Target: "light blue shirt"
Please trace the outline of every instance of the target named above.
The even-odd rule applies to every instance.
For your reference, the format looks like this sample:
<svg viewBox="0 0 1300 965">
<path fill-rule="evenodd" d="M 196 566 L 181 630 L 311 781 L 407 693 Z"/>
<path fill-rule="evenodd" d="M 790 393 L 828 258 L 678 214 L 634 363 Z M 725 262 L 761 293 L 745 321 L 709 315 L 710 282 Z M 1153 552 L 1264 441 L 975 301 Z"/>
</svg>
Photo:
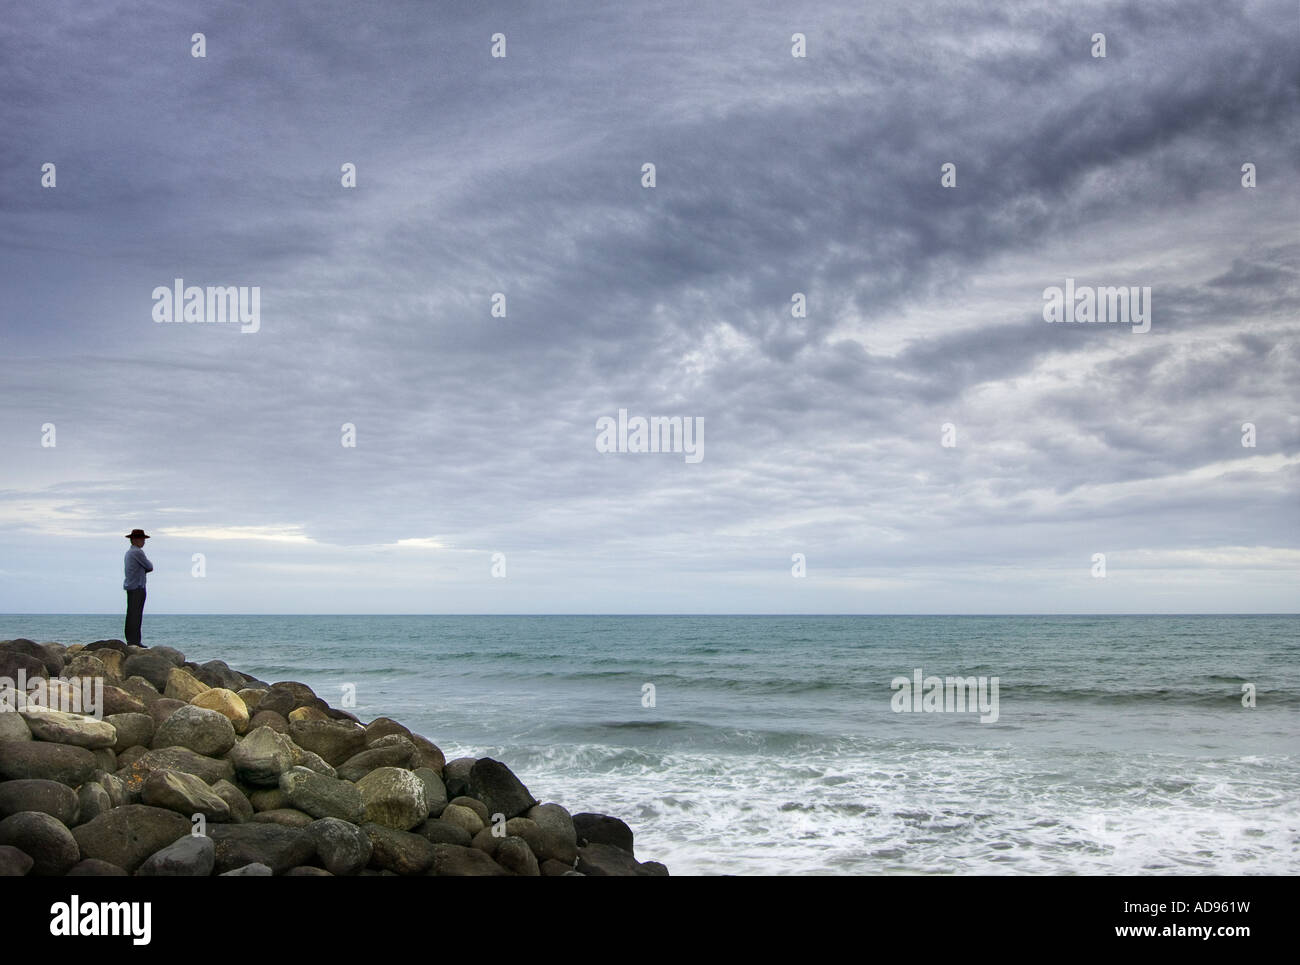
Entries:
<svg viewBox="0 0 1300 965">
<path fill-rule="evenodd" d="M 125 573 L 124 590 L 144 589 L 146 585 L 146 574 L 154 568 L 140 547 L 131 546 L 126 552 L 124 559 L 124 567 Z"/>
</svg>

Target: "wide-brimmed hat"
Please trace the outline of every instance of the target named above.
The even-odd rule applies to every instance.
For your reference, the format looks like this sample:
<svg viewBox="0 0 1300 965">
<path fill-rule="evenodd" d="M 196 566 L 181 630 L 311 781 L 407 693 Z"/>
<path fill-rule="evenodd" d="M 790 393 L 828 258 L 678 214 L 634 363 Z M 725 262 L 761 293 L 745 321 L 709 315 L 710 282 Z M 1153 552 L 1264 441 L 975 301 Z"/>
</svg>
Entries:
<svg viewBox="0 0 1300 965">
<path fill-rule="evenodd" d="M 140 538 L 149 539 L 150 537 L 141 529 L 137 528 L 125 537 L 129 539 Z"/>
</svg>

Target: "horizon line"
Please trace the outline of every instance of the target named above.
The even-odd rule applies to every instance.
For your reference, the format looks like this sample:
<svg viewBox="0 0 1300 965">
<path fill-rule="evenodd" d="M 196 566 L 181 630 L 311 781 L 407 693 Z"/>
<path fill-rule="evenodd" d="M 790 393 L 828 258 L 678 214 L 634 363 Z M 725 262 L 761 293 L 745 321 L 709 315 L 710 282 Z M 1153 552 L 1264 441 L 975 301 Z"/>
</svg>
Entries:
<svg viewBox="0 0 1300 965">
<path fill-rule="evenodd" d="M 155 612 L 152 616 L 205 617 L 278 617 L 293 616 L 316 617 L 854 617 L 1035 617 L 1046 616 L 1077 617 L 1156 616 L 1300 616 L 1300 611 L 1153 611 L 1061 612 L 1051 611 L 1029 612 L 940 612 L 922 613 L 912 612 L 892 613 L 836 612 L 684 612 L 662 613 L 630 612 L 506 612 L 502 613 L 454 612 L 315 613 L 301 612 L 201 612 Z M 121 618 L 121 611 L 71 611 L 62 613 L 0 612 L 0 617 L 58 617 L 87 616 Z"/>
</svg>

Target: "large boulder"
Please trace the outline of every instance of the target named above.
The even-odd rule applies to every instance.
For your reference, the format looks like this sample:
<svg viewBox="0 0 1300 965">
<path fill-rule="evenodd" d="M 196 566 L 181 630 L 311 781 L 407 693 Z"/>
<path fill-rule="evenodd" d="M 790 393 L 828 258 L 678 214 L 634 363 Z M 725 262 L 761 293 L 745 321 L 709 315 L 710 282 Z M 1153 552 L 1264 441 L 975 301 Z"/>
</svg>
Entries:
<svg viewBox="0 0 1300 965">
<path fill-rule="evenodd" d="M 103 689 L 103 695 L 101 709 L 104 719 L 114 716 L 129 714 L 148 714 L 148 703 L 125 689 L 117 686 L 105 685 Z M 156 700 L 158 695 L 154 694 L 152 699 Z M 142 691 L 149 689 L 145 686 Z"/>
<path fill-rule="evenodd" d="M 245 686 L 243 676 L 232 669 L 222 660 L 212 660 L 200 665 L 199 670 L 193 673 L 195 677 L 207 686 L 237 692 Z"/>
<path fill-rule="evenodd" d="M 408 831 L 425 821 L 429 815 L 423 782 L 408 770 L 394 767 L 380 767 L 365 775 L 356 785 L 365 807 L 366 820 L 395 830 Z"/>
<path fill-rule="evenodd" d="M 223 713 L 190 704 L 177 710 L 157 728 L 152 745 L 154 749 L 176 746 L 187 748 L 205 756 L 216 757 L 223 755 L 235 745 L 237 737 L 231 722 Z"/>
<path fill-rule="evenodd" d="M 450 803 L 443 811 L 439 820 L 460 828 L 472 837 L 484 829 L 485 824 L 479 814 L 469 807 Z"/>
<path fill-rule="evenodd" d="M 576 870 L 587 876 L 667 876 L 668 872 L 665 866 L 657 862 L 639 862 L 627 851 L 614 845 L 599 843 L 591 843 L 579 849 Z"/>
<path fill-rule="evenodd" d="M 260 703 L 262 699 L 270 690 L 248 687 L 236 690 L 236 694 L 241 700 L 250 714 L 255 714 L 260 708 Z"/>
<path fill-rule="evenodd" d="M 432 741 L 418 734 L 412 734 L 409 738 L 415 745 L 420 758 L 418 763 L 411 766 L 421 766 L 430 768 L 441 773 L 445 767 L 446 761 L 444 753 Z"/>
<path fill-rule="evenodd" d="M 418 752 L 414 744 L 408 739 L 399 735 L 392 735 L 382 739 L 400 742 L 385 745 L 373 744 L 366 749 L 351 757 L 338 767 L 338 776 L 342 779 L 355 782 L 380 766 L 411 768 L 418 766 Z"/>
<path fill-rule="evenodd" d="M 129 804 L 114 809 L 71 831 L 78 844 L 83 857 L 106 861 L 133 873 L 146 858 L 180 838 L 190 834 L 190 821 L 173 811 L 144 805 Z"/>
<path fill-rule="evenodd" d="M 93 653 L 105 667 L 110 678 L 116 681 L 124 680 L 123 671 L 125 656 L 118 651 L 106 649 Z"/>
<path fill-rule="evenodd" d="M 104 661 L 95 655 L 82 652 L 74 656 L 71 660 L 67 661 L 61 673 L 64 678 L 76 678 L 80 680 L 88 680 L 101 679 L 106 684 L 115 684 L 121 682 L 118 674 L 112 671 Z"/>
<path fill-rule="evenodd" d="M 49 674 L 45 663 L 39 658 L 24 653 L 0 650 L 0 678 L 6 678 L 11 681 L 18 681 L 21 673 L 29 681 L 38 678 L 47 678 Z"/>
<path fill-rule="evenodd" d="M 20 712 L 34 738 L 38 740 L 93 749 L 114 747 L 117 740 L 116 730 L 112 724 L 93 717 L 53 710 L 28 710 Z"/>
<path fill-rule="evenodd" d="M 0 641 L 0 655 L 9 654 L 25 656 L 40 663 L 42 671 L 36 675 L 47 677 L 57 676 L 61 672 L 64 661 L 58 655 L 32 640 L 24 638 L 19 638 L 14 640 Z M 30 678 L 34 675 L 30 672 L 26 675 Z M 11 679 L 16 679 L 15 675 L 10 674 Z"/>
<path fill-rule="evenodd" d="M 124 869 L 109 862 L 91 858 L 87 858 L 80 861 L 68 871 L 67 876 L 106 877 L 130 877 L 129 873 Z"/>
<path fill-rule="evenodd" d="M 177 668 L 178 664 L 172 662 L 165 653 L 160 653 L 157 649 L 144 651 L 127 656 L 123 665 L 123 672 L 127 678 L 138 676 L 146 679 L 160 695 L 165 690 L 171 671 Z"/>
<path fill-rule="evenodd" d="M 215 845 L 210 837 L 192 834 L 178 840 L 156 852 L 143 862 L 136 872 L 137 876 L 210 876 L 215 864 Z"/>
<path fill-rule="evenodd" d="M 431 768 L 419 767 L 411 771 L 425 786 L 426 803 L 429 810 L 429 817 L 435 818 L 440 816 L 443 810 L 448 805 L 448 797 L 445 785 L 438 773 Z"/>
<path fill-rule="evenodd" d="M 121 713 L 105 716 L 104 721 L 114 727 L 118 739 L 113 746 L 115 752 L 120 753 L 130 747 L 137 746 L 147 746 L 152 742 L 155 732 L 155 725 L 152 717 L 146 713 Z"/>
<path fill-rule="evenodd" d="M 408 738 L 413 734 L 410 730 L 398 722 L 386 717 L 381 717 L 375 719 L 365 726 L 367 746 L 382 737 L 393 735 L 400 735 Z"/>
<path fill-rule="evenodd" d="M 32 874 L 40 876 L 65 875 L 81 859 L 77 842 L 66 826 L 56 818 L 44 812 L 23 811 L 0 820 L 0 845 L 9 845 L 19 848 L 33 859 Z"/>
<path fill-rule="evenodd" d="M 557 860 L 571 867 L 577 856 L 577 838 L 575 824 L 569 812 L 558 803 L 538 804 L 526 813 L 526 817 L 536 823 L 541 832 L 541 840 L 538 847 L 534 849 L 540 861 Z"/>
<path fill-rule="evenodd" d="M 0 780 L 39 779 L 56 781 L 74 788 L 91 779 L 97 768 L 95 756 L 83 747 L 39 741 L 0 741 Z"/>
<path fill-rule="evenodd" d="M 228 756 L 240 781 L 252 787 L 278 787 L 280 775 L 294 765 L 295 754 L 290 740 L 268 727 L 257 727 L 244 736 L 230 751 Z"/>
<path fill-rule="evenodd" d="M 296 708 L 296 703 L 292 693 L 272 688 L 264 694 L 258 704 L 257 710 L 275 713 L 287 720 L 288 716 Z"/>
<path fill-rule="evenodd" d="M 0 845 L 0 877 L 16 877 L 28 875 L 34 864 L 33 858 L 20 849 L 10 845 Z"/>
<path fill-rule="evenodd" d="M 289 731 L 289 723 L 286 717 L 274 711 L 259 708 L 251 717 L 249 727 L 250 732 L 260 727 L 268 727 L 276 732 L 287 736 Z"/>
<path fill-rule="evenodd" d="M 177 667 L 170 670 L 163 693 L 165 697 L 176 699 L 188 703 L 198 696 L 211 688 L 201 682 L 186 670 Z"/>
<path fill-rule="evenodd" d="M 202 693 L 191 700 L 191 705 L 216 711 L 229 719 L 236 734 L 243 734 L 249 729 L 250 715 L 246 706 L 241 698 L 229 689 L 213 688 Z"/>
<path fill-rule="evenodd" d="M 160 697 L 148 705 L 147 711 L 153 718 L 156 726 L 160 727 L 172 714 L 184 707 L 188 706 L 189 702 L 169 697 Z"/>
<path fill-rule="evenodd" d="M 601 814 L 584 812 L 573 815 L 572 820 L 575 830 L 576 843 L 580 847 L 591 844 L 605 844 L 619 848 L 634 856 L 633 839 L 633 832 L 627 824 L 618 818 Z"/>
<path fill-rule="evenodd" d="M 187 662 L 184 653 L 178 649 L 166 646 L 154 646 L 147 651 L 153 654 L 166 658 L 176 667 L 181 667 Z"/>
<path fill-rule="evenodd" d="M 248 798 L 239 788 L 229 781 L 225 780 L 220 780 L 211 785 L 211 790 L 225 801 L 230 809 L 231 821 L 237 823 L 253 820 L 254 810 Z"/>
<path fill-rule="evenodd" d="M 484 758 L 476 760 L 470 771 L 470 796 L 483 802 L 491 814 L 503 813 L 506 819 L 522 815 L 537 803 L 524 785 L 505 764 L 490 758 Z"/>
<path fill-rule="evenodd" d="M 272 876 L 274 871 L 268 866 L 260 862 L 254 862 L 222 873 L 218 876 Z"/>
<path fill-rule="evenodd" d="M 367 809 L 362 793 L 358 787 L 348 781 L 329 777 L 304 767 L 293 767 L 280 776 L 279 788 L 293 807 L 316 818 L 335 817 L 357 825 L 366 819 Z"/>
<path fill-rule="evenodd" d="M 470 786 L 470 772 L 477 759 L 469 757 L 455 759 L 445 764 L 442 775 L 449 797 L 453 798 L 468 795 Z"/>
<path fill-rule="evenodd" d="M 127 655 L 128 647 L 124 641 L 117 639 L 102 639 L 86 645 L 81 649 L 87 652 L 96 652 L 105 649 L 113 650 L 121 654 L 125 657 Z"/>
<path fill-rule="evenodd" d="M 334 875 L 345 876 L 357 875 L 367 866 L 373 849 L 370 834 L 353 824 L 338 818 L 326 817 L 312 822 L 305 830 L 315 847 L 317 855 L 323 867 Z"/>
<path fill-rule="evenodd" d="M 463 847 L 451 844 L 434 844 L 434 857 L 429 874 L 439 876 L 508 876 L 511 874 L 483 851 L 472 847 Z"/>
<path fill-rule="evenodd" d="M 150 750 L 136 758 L 115 773 L 125 783 L 128 794 L 137 795 L 141 792 L 145 781 L 153 770 L 169 769 L 194 775 L 210 785 L 220 780 L 232 780 L 236 772 L 230 761 L 210 758 L 183 747 L 176 746 Z"/>
<path fill-rule="evenodd" d="M 252 820 L 259 823 L 270 823 L 293 828 L 305 828 L 313 822 L 313 817 L 305 812 L 292 808 L 285 808 L 263 811 L 255 813 Z"/>
<path fill-rule="evenodd" d="M 471 845 L 473 838 L 465 828 L 439 818 L 431 818 L 416 828 L 414 832 L 421 835 L 434 844 L 451 844 L 466 847 Z"/>
<path fill-rule="evenodd" d="M 215 793 L 207 783 L 193 775 L 169 769 L 157 769 L 149 774 L 142 788 L 141 799 L 144 804 L 174 811 L 192 819 L 194 814 L 203 814 L 208 821 L 217 822 L 229 821 L 231 815 L 229 806 L 221 796 Z"/>
<path fill-rule="evenodd" d="M 33 739 L 30 729 L 19 712 L 15 710 L 0 710 L 0 741 L 29 741 Z M 4 699 L 1 693 L 0 699 Z"/>
<path fill-rule="evenodd" d="M 326 721 L 292 721 L 289 725 L 289 734 L 294 743 L 306 750 L 316 753 L 332 766 L 337 767 L 365 748 L 365 729 L 351 722 L 330 720 Z"/>
<path fill-rule="evenodd" d="M 110 795 L 103 785 L 95 781 L 91 781 L 84 784 L 77 790 L 78 810 L 76 819 L 71 822 L 63 822 L 71 827 L 88 822 L 108 811 L 114 806 Z"/>
<path fill-rule="evenodd" d="M 521 876 L 540 876 L 538 860 L 524 838 L 515 836 L 508 836 L 502 839 L 493 856 L 494 860 L 508 871 Z"/>
<path fill-rule="evenodd" d="M 368 822 L 360 827 L 370 838 L 372 849 L 369 867 L 392 871 L 399 875 L 424 875 L 433 865 L 435 846 L 423 836 Z"/>
<path fill-rule="evenodd" d="M 79 811 L 78 794 L 69 786 L 61 782 L 43 779 L 20 779 L 0 783 L 0 820 L 21 812 L 39 812 L 48 814 L 69 828 L 76 823 Z"/>
<path fill-rule="evenodd" d="M 242 824 L 223 824 L 210 826 L 207 831 L 216 846 L 215 861 L 217 873 L 222 874 L 253 863 L 259 863 L 271 868 L 274 874 L 281 874 L 293 867 L 309 863 L 315 854 L 315 845 L 304 829 L 291 828 L 271 823 L 250 822 Z"/>
</svg>

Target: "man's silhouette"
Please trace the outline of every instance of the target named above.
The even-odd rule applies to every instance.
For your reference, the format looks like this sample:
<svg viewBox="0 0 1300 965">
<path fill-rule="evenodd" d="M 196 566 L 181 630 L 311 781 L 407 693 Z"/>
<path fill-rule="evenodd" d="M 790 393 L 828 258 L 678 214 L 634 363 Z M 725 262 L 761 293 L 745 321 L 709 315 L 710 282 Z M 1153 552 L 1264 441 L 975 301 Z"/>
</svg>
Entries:
<svg viewBox="0 0 1300 965">
<path fill-rule="evenodd" d="M 127 537 L 131 543 L 131 548 L 126 551 L 124 562 L 125 577 L 124 586 L 127 596 L 127 608 L 124 631 L 126 644 L 139 646 L 141 642 L 141 627 L 143 611 L 146 595 L 146 574 L 154 569 L 143 550 L 144 542 L 150 537 L 141 529 L 134 529 Z"/>
</svg>

